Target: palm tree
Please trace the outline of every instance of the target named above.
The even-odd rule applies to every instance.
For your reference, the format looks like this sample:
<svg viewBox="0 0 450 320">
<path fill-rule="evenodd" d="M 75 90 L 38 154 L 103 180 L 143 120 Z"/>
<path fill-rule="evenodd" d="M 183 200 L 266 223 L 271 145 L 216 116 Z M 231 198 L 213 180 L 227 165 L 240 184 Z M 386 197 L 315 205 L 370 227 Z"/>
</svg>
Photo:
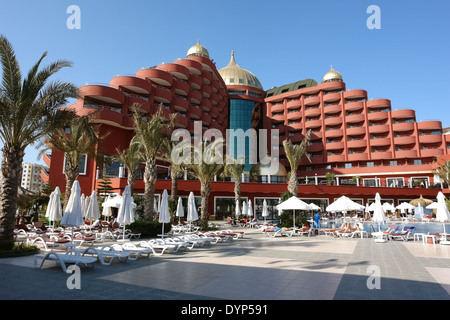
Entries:
<svg viewBox="0 0 450 320">
<path fill-rule="evenodd" d="M 438 167 L 432 170 L 432 173 L 437 176 L 439 177 L 439 179 L 448 185 L 450 185 L 450 160 L 447 160 Z"/>
<path fill-rule="evenodd" d="M 4 230 L 0 235 L 0 241 L 7 246 L 12 245 L 14 237 L 14 225 L 18 188 L 21 176 L 23 159 L 26 147 L 33 144 L 40 139 L 60 126 L 64 126 L 66 122 L 74 113 L 70 111 L 61 110 L 60 107 L 67 103 L 69 98 L 76 98 L 78 94 L 78 88 L 71 83 L 58 81 L 49 82 L 49 78 L 62 69 L 71 66 L 70 62 L 63 60 L 59 60 L 39 70 L 41 63 L 46 56 L 46 51 L 29 71 L 26 77 L 22 81 L 22 74 L 14 51 L 11 44 L 4 36 L 0 34 L 0 56 L 2 68 L 2 80 L 0 84 L 0 139 L 3 145 L 2 152 L 0 197 L 0 227 Z"/>
<path fill-rule="evenodd" d="M 113 159 L 119 162 L 124 165 L 127 170 L 127 182 L 132 196 L 134 193 L 134 187 L 137 176 L 137 171 L 142 160 L 143 160 L 142 153 L 140 152 L 140 148 L 138 144 L 134 143 L 135 144 L 130 144 L 128 148 L 121 151 L 117 148 L 117 155 L 113 156 Z"/>
<path fill-rule="evenodd" d="M 229 159 L 225 165 L 223 171 L 222 176 L 230 176 L 234 179 L 235 183 L 234 187 L 235 199 L 235 203 L 240 203 L 241 187 L 241 178 L 246 166 L 245 163 L 237 159 Z"/>
<path fill-rule="evenodd" d="M 101 137 L 99 134 L 99 126 L 91 124 L 89 116 L 76 116 L 67 127 L 58 129 L 47 135 L 47 149 L 57 149 L 63 152 L 65 156 L 64 172 L 66 177 L 66 184 L 64 202 L 64 206 L 66 206 L 71 193 L 72 185 L 79 175 L 79 165 L 81 160 L 84 155 L 97 158 L 98 162 L 102 162 L 103 155 L 98 145 L 109 134 L 107 133 Z M 42 153 L 46 151 L 45 147 L 41 152 Z"/>
<path fill-rule="evenodd" d="M 290 174 L 288 186 L 288 191 L 295 196 L 299 195 L 298 194 L 299 184 L 297 176 L 298 165 L 299 166 L 302 159 L 305 154 L 309 158 L 306 152 L 307 145 L 310 139 L 310 132 L 308 132 L 300 144 L 293 144 L 291 140 L 284 140 L 283 144 L 286 156 L 290 164 Z"/>
<path fill-rule="evenodd" d="M 143 120 L 142 112 L 138 105 L 132 105 L 135 135 L 130 144 L 137 144 L 143 154 L 145 162 L 144 181 L 145 185 L 144 198 L 144 218 L 151 220 L 155 218 L 154 205 L 154 199 L 155 185 L 157 177 L 157 170 L 156 163 L 157 157 L 161 157 L 161 154 L 164 153 L 164 146 L 170 138 L 170 133 L 174 126 L 175 119 L 178 114 L 172 114 L 168 119 L 162 115 L 162 107 L 158 108 L 157 112 L 147 121 Z"/>
<path fill-rule="evenodd" d="M 207 227 L 209 215 L 208 210 L 208 202 L 211 189 L 211 183 L 216 175 L 224 169 L 223 156 L 221 162 L 219 158 L 222 156 L 215 152 L 219 149 L 223 149 L 223 138 L 217 139 L 209 144 L 205 142 L 201 145 L 193 148 L 193 155 L 202 159 L 198 164 L 194 161 L 187 165 L 187 166 L 195 175 L 201 184 L 201 215 L 200 220 L 203 228 Z M 219 161 L 208 161 L 213 159 L 218 159 Z M 202 152 L 202 156 L 198 155 Z"/>
<path fill-rule="evenodd" d="M 170 163 L 171 186 L 171 190 L 170 199 L 172 200 L 176 200 L 178 195 L 178 180 L 182 175 L 185 169 L 186 169 L 183 163 L 178 163 L 172 159 L 171 154 L 178 142 L 174 141 L 167 141 L 165 147 L 164 145 L 165 152 L 163 156 L 164 160 Z"/>
</svg>

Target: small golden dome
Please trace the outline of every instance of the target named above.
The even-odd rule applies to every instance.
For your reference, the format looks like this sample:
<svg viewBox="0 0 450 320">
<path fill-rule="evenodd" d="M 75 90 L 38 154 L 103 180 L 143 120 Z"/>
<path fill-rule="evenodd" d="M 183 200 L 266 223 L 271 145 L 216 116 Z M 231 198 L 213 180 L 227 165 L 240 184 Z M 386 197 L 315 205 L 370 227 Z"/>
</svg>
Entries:
<svg viewBox="0 0 450 320">
<path fill-rule="evenodd" d="M 237 64 L 234 57 L 234 51 L 232 51 L 230 63 L 225 67 L 219 70 L 219 73 L 222 77 L 226 85 L 238 85 L 254 87 L 263 90 L 263 88 L 260 82 L 254 74 L 238 65 Z"/>
<path fill-rule="evenodd" d="M 209 59 L 210 58 L 208 50 L 204 47 L 205 46 L 200 45 L 199 40 L 198 40 L 196 45 L 192 46 L 188 51 L 186 57 L 186 58 L 192 56 L 197 56 L 204 57 Z"/>
<path fill-rule="evenodd" d="M 322 83 L 334 81 L 343 81 L 343 79 L 341 75 L 338 71 L 334 70 L 332 66 L 329 72 L 327 72 L 323 78 L 323 79 Z"/>
</svg>

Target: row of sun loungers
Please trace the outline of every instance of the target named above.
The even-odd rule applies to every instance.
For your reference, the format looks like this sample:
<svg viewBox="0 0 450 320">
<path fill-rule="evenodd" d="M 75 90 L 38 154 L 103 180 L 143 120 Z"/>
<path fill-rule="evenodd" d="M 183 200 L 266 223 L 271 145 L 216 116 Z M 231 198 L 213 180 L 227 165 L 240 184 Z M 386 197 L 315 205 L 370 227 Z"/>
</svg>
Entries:
<svg viewBox="0 0 450 320">
<path fill-rule="evenodd" d="M 139 258 L 149 258 L 152 256 L 161 256 L 165 254 L 171 254 L 183 251 L 193 250 L 194 248 L 210 246 L 222 242 L 231 242 L 244 236 L 244 232 L 229 230 L 221 230 L 219 231 L 212 231 L 182 234 L 183 233 L 175 234 L 169 237 L 152 239 L 138 239 L 134 240 L 130 238 L 126 241 L 118 241 L 111 244 L 100 246 L 94 246 L 93 241 L 89 247 L 84 247 L 72 245 L 68 245 L 66 253 L 61 253 L 53 251 L 57 245 L 72 244 L 70 236 L 48 238 L 38 237 L 33 240 L 33 244 L 42 244 L 45 249 L 49 253 L 35 255 L 34 260 L 35 267 L 38 267 L 38 262 L 40 259 L 40 269 L 46 260 L 54 261 L 61 266 L 63 273 L 67 271 L 66 264 L 73 264 L 88 267 L 93 267 L 94 262 L 98 261 L 103 265 L 110 265 L 114 262 L 124 263 L 131 260 L 136 260 Z"/>
</svg>

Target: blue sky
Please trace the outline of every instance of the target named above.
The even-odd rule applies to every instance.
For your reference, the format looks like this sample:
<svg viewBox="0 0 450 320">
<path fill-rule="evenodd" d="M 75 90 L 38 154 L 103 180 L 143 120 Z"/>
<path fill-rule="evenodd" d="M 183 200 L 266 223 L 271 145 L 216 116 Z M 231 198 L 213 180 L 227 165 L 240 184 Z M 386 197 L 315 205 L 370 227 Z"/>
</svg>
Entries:
<svg viewBox="0 0 450 320">
<path fill-rule="evenodd" d="M 119 74 L 134 74 L 137 70 L 185 57 L 187 50 L 199 40 L 208 50 L 218 69 L 227 65 L 233 49 L 238 64 L 254 73 L 266 89 L 309 78 L 320 81 L 331 65 L 342 74 L 348 89 L 366 89 L 370 98 L 386 98 L 391 100 L 393 109 L 415 109 L 417 121 L 440 120 L 445 128 L 450 126 L 448 93 L 450 88 L 450 43 L 449 39 L 450 23 L 450 2 L 446 0 L 412 1 L 396 0 L 360 0 L 272 1 L 234 0 L 160 1 L 146 0 L 110 1 L 100 0 L 90 1 L 72 0 L 12 1 L 0 0 L 0 32 L 12 42 L 24 74 L 45 50 L 49 52 L 44 64 L 63 58 L 73 61 L 73 67 L 62 71 L 54 78 L 70 81 L 80 86 L 86 83 L 108 83 L 111 78 Z M 65 22 L 71 15 L 65 12 L 70 5 L 78 5 L 81 11 L 81 30 L 69 30 Z M 365 22 L 372 15 L 365 12 L 370 5 L 377 5 L 381 12 L 381 30 L 369 30 Z M 37 162 L 35 151 L 30 146 L 25 155 L 25 162 Z"/>
</svg>

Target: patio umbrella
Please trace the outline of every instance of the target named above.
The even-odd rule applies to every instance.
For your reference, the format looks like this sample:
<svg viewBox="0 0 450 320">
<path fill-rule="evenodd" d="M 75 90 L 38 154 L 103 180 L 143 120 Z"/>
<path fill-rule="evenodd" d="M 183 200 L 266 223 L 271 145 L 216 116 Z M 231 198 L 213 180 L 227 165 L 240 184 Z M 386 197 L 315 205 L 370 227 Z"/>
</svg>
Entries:
<svg viewBox="0 0 450 320">
<path fill-rule="evenodd" d="M 239 200 L 236 200 L 235 213 L 235 218 L 238 219 L 238 218 L 241 214 L 239 203 Z"/>
<path fill-rule="evenodd" d="M 394 212 L 396 209 L 393 205 L 387 202 L 386 202 L 382 204 L 384 211 L 389 211 Z"/>
<path fill-rule="evenodd" d="M 80 186 L 78 180 L 75 180 L 72 187 L 70 196 L 65 210 L 61 221 L 61 225 L 72 228 L 72 244 L 73 242 L 73 235 L 74 227 L 79 226 L 83 224 L 83 220 L 81 203 Z"/>
<path fill-rule="evenodd" d="M 315 210 L 313 211 L 320 210 L 321 210 L 321 208 L 315 204 L 313 203 L 309 203 L 310 210 Z"/>
<path fill-rule="evenodd" d="M 51 222 L 60 221 L 62 218 L 62 209 L 60 199 L 60 191 L 59 187 L 56 187 L 54 191 L 50 194 L 50 198 L 48 203 L 45 217 L 47 217 Z"/>
<path fill-rule="evenodd" d="M 405 202 L 402 202 L 400 205 L 396 206 L 396 209 L 400 209 L 402 213 L 405 213 L 407 209 L 409 211 L 415 208 L 414 207 L 414 206 L 409 203 Z"/>
<path fill-rule="evenodd" d="M 162 237 L 164 237 L 164 224 L 170 222 L 170 217 L 168 203 L 168 193 L 166 189 L 163 191 L 162 198 L 160 207 L 160 211 L 158 220 L 161 224 L 162 222 Z"/>
<path fill-rule="evenodd" d="M 264 199 L 263 204 L 262 216 L 264 217 L 264 221 L 266 222 L 266 218 L 269 214 L 267 203 L 266 199 Z"/>
<path fill-rule="evenodd" d="M 366 206 L 363 206 L 355 202 L 349 198 L 345 196 L 342 196 L 328 206 L 326 207 L 326 211 L 329 212 L 345 212 L 355 210 L 364 210 Z"/>
<path fill-rule="evenodd" d="M 245 216 L 247 215 L 248 210 L 248 206 L 246 201 L 244 200 L 242 204 L 242 215 Z"/>
<path fill-rule="evenodd" d="M 182 203 L 182 199 L 180 196 L 178 199 L 178 203 L 176 212 L 176 216 L 179 217 L 179 222 L 181 221 L 181 217 L 184 217 L 184 208 Z"/>
<path fill-rule="evenodd" d="M 82 212 L 82 216 L 85 217 L 86 211 L 86 205 L 85 207 L 86 198 L 84 194 L 84 192 L 81 196 L 81 202 Z"/>
<path fill-rule="evenodd" d="M 434 201 L 427 199 L 423 198 L 423 197 L 421 194 L 420 197 L 416 199 L 410 201 L 410 204 L 416 207 L 420 204 L 423 208 L 424 207 L 431 204 Z"/>
<path fill-rule="evenodd" d="M 195 198 L 193 192 L 190 192 L 188 199 L 188 205 L 187 207 L 188 211 L 187 216 L 187 220 L 190 224 L 191 223 L 198 220 L 198 214 L 195 203 Z"/>
<path fill-rule="evenodd" d="M 426 206 L 426 209 L 437 209 L 438 207 L 438 203 L 436 202 L 431 203 L 430 205 Z"/>
<path fill-rule="evenodd" d="M 381 198 L 378 192 L 377 191 L 375 198 L 374 206 L 373 221 L 378 222 L 379 236 L 380 237 L 374 241 L 379 242 L 386 242 L 386 240 L 382 238 L 381 231 L 381 223 L 385 221 L 385 212 L 381 203 Z"/>
<path fill-rule="evenodd" d="M 92 198 L 92 193 L 91 196 L 89 196 L 85 197 L 84 208 L 84 215 L 83 215 L 85 218 L 89 207 L 90 202 Z"/>
<path fill-rule="evenodd" d="M 103 209 L 102 210 L 102 215 L 106 217 L 108 217 L 112 216 L 112 211 L 110 206 L 105 205 L 105 203 L 109 203 L 107 202 L 111 200 L 111 198 L 109 195 L 104 202 L 102 204 Z"/>
<path fill-rule="evenodd" d="M 295 211 L 298 210 L 310 210 L 310 208 L 308 204 L 300 199 L 294 196 L 291 197 L 285 201 L 277 205 L 276 207 L 279 211 L 279 215 L 282 211 L 287 210 L 293 210 L 293 228 L 295 228 Z"/>
<path fill-rule="evenodd" d="M 125 226 L 130 224 L 134 222 L 135 221 L 134 216 L 134 209 L 135 205 L 132 199 L 130 190 L 128 185 L 127 185 L 124 190 L 123 196 L 121 198 L 121 203 L 118 211 L 117 220 L 118 223 L 123 225 L 123 240 L 125 240 Z"/>
<path fill-rule="evenodd" d="M 91 196 L 89 197 L 88 206 L 86 212 L 85 219 L 87 220 L 94 221 L 99 219 L 100 218 L 100 214 L 96 192 L 97 191 L 93 190 Z"/>
<path fill-rule="evenodd" d="M 443 233 L 446 234 L 445 223 L 445 221 L 450 221 L 450 214 L 447 206 L 446 203 L 444 194 L 440 191 L 439 192 L 437 196 L 437 202 L 436 221 L 443 222 Z"/>
<path fill-rule="evenodd" d="M 247 215 L 249 216 L 249 220 L 251 220 L 252 215 L 253 217 L 252 203 L 250 199 L 248 202 L 248 208 Z"/>
</svg>

